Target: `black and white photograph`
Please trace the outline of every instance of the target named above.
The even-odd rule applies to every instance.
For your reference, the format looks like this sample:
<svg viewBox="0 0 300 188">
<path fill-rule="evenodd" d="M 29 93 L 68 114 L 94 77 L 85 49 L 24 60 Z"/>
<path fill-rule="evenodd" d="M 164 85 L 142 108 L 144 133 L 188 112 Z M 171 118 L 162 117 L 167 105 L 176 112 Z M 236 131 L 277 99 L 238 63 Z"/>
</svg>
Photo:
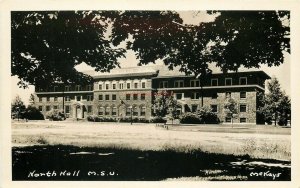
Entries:
<svg viewBox="0 0 300 188">
<path fill-rule="evenodd" d="M 89 10 L 77 8 L 70 9 L 18 9 L 9 11 L 10 35 L 8 49 L 9 53 L 9 75 L 6 81 L 8 93 L 5 101 L 10 104 L 8 121 L 5 126 L 9 128 L 9 155 L 10 181 L 14 183 L 31 182 L 93 182 L 97 183 L 106 182 L 289 182 L 294 181 L 292 174 L 295 169 L 292 159 L 297 153 L 292 152 L 292 131 L 298 125 L 294 120 L 297 113 L 292 110 L 293 93 L 292 74 L 295 62 L 291 52 L 293 40 L 291 36 L 293 13 L 289 8 L 264 10 L 240 9 L 185 9 L 159 8 L 151 10 L 146 9 L 106 9 L 95 7 Z"/>
</svg>

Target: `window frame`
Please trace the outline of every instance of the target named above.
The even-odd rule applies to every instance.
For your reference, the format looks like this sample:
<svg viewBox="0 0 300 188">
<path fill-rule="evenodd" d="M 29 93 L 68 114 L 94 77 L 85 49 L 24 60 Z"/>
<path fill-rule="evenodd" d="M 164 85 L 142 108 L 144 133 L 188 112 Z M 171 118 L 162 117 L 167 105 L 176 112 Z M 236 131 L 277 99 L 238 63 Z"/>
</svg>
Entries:
<svg viewBox="0 0 300 188">
<path fill-rule="evenodd" d="M 218 78 L 212 78 L 211 81 L 211 86 L 219 86 L 218 82 Z M 216 81 L 216 85 L 213 84 L 213 81 Z"/>
<path fill-rule="evenodd" d="M 225 78 L 225 86 L 232 86 L 232 78 Z M 230 80 L 230 84 L 227 84 L 227 80 Z"/>
<path fill-rule="evenodd" d="M 239 80 L 239 85 L 247 85 L 248 84 L 247 77 L 240 77 Z M 245 84 L 241 84 L 243 78 L 244 80 L 245 78 Z"/>
<path fill-rule="evenodd" d="M 247 111 L 247 104 L 240 104 L 239 107 L 239 112 L 244 113 L 248 112 Z M 244 110 L 242 112 L 241 108 L 242 109 Z M 243 107 L 244 108 L 242 108 L 242 107 Z"/>
</svg>

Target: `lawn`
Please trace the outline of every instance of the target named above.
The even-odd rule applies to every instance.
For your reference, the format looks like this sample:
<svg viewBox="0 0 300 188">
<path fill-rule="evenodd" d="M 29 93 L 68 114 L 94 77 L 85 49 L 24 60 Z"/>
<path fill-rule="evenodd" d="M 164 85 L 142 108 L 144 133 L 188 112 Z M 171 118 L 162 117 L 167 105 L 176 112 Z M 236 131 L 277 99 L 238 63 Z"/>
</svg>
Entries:
<svg viewBox="0 0 300 188">
<path fill-rule="evenodd" d="M 209 153 L 235 155 L 235 156 L 244 155 L 248 155 L 252 158 L 257 159 L 271 159 L 291 161 L 291 147 L 290 129 L 269 127 L 265 126 L 248 126 L 238 127 L 210 125 L 211 126 L 170 126 L 168 130 L 157 127 L 153 124 L 136 124 L 132 125 L 125 123 L 110 123 L 80 122 L 66 121 L 62 122 L 42 121 L 35 121 L 31 122 L 12 122 L 12 142 L 13 146 L 50 145 L 67 145 L 83 147 L 112 148 L 145 151 L 173 151 L 189 153 L 195 151 L 200 151 Z"/>
</svg>

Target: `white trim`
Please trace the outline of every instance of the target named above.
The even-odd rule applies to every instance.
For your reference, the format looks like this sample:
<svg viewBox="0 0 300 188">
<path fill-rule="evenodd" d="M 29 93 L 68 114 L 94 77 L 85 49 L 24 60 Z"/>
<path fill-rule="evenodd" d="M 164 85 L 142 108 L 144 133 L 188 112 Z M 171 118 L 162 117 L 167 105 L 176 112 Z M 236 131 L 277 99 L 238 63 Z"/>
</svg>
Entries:
<svg viewBox="0 0 300 188">
<path fill-rule="evenodd" d="M 64 94 L 73 93 L 93 93 L 93 91 L 70 91 L 68 92 L 36 92 L 36 94 L 57 94 L 66 93 Z"/>
<path fill-rule="evenodd" d="M 202 88 L 205 89 L 219 89 L 234 88 L 246 88 L 255 87 L 259 88 L 263 90 L 265 90 L 264 88 L 258 85 L 233 85 L 231 86 L 206 86 Z M 182 88 L 163 88 L 165 89 L 158 88 L 158 90 L 182 90 L 197 89 L 201 89 L 201 87 L 184 87 Z"/>
</svg>

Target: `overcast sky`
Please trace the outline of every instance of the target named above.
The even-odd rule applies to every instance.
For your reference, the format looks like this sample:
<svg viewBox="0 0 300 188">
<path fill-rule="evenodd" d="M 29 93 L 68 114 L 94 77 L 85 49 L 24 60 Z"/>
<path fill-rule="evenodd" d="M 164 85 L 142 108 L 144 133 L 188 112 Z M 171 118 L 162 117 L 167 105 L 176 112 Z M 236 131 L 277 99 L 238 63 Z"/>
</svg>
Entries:
<svg viewBox="0 0 300 188">
<path fill-rule="evenodd" d="M 266 73 L 272 77 L 276 76 L 278 79 L 282 87 L 289 96 L 291 91 L 290 84 L 290 54 L 286 53 L 284 55 L 284 63 L 281 65 L 277 67 L 268 67 L 264 65 L 260 69 L 266 72 Z M 188 11 L 184 12 L 179 12 L 185 24 L 198 24 L 201 22 L 206 22 L 213 21 L 214 17 L 215 16 L 210 16 L 206 14 L 204 13 L 206 12 L 197 12 Z M 29 86 L 29 88 L 27 89 L 22 89 L 17 86 L 18 81 L 19 81 L 17 77 L 15 76 L 11 78 L 12 90 L 11 94 L 12 100 L 14 99 L 16 95 L 19 95 L 25 103 L 27 105 L 28 105 L 29 99 L 31 93 L 34 93 L 34 86 Z M 121 67 L 129 67 L 136 66 L 138 62 L 135 57 L 135 55 L 133 51 L 128 51 L 125 58 L 123 58 L 119 59 L 119 60 Z M 84 64 L 83 64 L 76 67 L 79 71 L 89 70 L 92 69 Z M 156 62 L 160 64 L 162 62 Z"/>
</svg>

